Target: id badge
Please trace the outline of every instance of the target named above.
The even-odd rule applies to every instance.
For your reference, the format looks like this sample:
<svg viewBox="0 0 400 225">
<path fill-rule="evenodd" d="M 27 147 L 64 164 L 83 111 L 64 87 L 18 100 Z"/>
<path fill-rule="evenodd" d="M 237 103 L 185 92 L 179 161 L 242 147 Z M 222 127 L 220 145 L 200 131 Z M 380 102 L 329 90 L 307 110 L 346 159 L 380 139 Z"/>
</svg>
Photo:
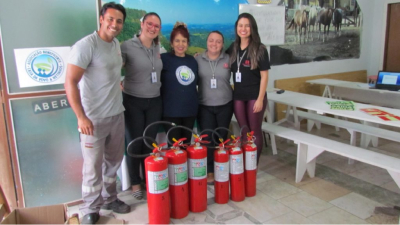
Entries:
<svg viewBox="0 0 400 225">
<path fill-rule="evenodd" d="M 155 71 L 151 73 L 152 81 L 152 83 L 156 83 L 157 81 L 157 74 Z"/>
<path fill-rule="evenodd" d="M 211 81 L 211 89 L 213 89 L 217 88 L 217 80 L 214 78 L 212 78 Z"/>
<path fill-rule="evenodd" d="M 236 82 L 241 82 L 241 73 L 240 72 L 236 72 L 236 80 L 235 78 Z"/>
</svg>

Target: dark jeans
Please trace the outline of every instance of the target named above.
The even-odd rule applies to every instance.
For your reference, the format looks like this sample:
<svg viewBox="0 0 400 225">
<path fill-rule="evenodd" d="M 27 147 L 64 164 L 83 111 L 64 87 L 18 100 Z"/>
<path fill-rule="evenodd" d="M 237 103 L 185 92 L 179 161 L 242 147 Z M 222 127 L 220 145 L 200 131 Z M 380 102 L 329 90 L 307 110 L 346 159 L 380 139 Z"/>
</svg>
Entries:
<svg viewBox="0 0 400 225">
<path fill-rule="evenodd" d="M 163 121 L 166 121 L 174 123 L 177 125 L 183 126 L 193 130 L 194 125 L 196 118 L 197 117 L 163 117 Z M 186 143 L 190 143 L 192 137 L 192 133 L 184 129 L 178 128 L 177 128 L 168 133 L 168 137 L 167 137 L 170 143 L 174 143 L 172 140 L 172 138 L 178 139 L 183 138 L 187 138 L 187 140 L 183 142 Z M 169 125 L 164 125 L 165 131 L 166 133 L 173 127 Z"/>
<path fill-rule="evenodd" d="M 162 116 L 162 97 L 150 98 L 139 98 L 123 93 L 123 104 L 125 108 L 125 135 L 127 144 L 128 144 L 137 137 L 141 137 L 146 127 L 153 122 L 160 121 Z M 140 184 L 142 180 L 141 177 L 145 180 L 144 167 L 144 158 L 134 158 L 128 155 L 126 156 L 131 185 L 135 185 Z M 130 148 L 130 152 L 134 154 L 143 154 L 150 153 L 152 150 L 145 145 L 143 141 L 136 141 Z M 155 139 L 158 131 L 158 125 L 154 125 L 146 131 L 146 136 L 150 137 Z M 140 165 L 144 174 L 140 175 Z"/>
<path fill-rule="evenodd" d="M 224 105 L 216 106 L 211 106 L 199 105 L 198 116 L 198 122 L 200 130 L 209 129 L 213 130 L 219 127 L 227 128 L 228 130 L 232 118 L 233 112 L 233 101 L 232 101 Z M 208 134 L 208 138 L 205 140 L 209 140 L 212 142 L 207 145 L 208 150 L 207 155 L 207 167 L 208 173 L 214 173 L 214 154 L 215 148 L 219 143 L 218 138 L 215 134 L 213 137 L 211 132 L 205 132 L 202 134 Z M 217 131 L 225 141 L 226 140 L 228 133 L 226 130 L 221 129 Z M 214 143 L 213 139 L 217 141 L 217 144 Z"/>
</svg>

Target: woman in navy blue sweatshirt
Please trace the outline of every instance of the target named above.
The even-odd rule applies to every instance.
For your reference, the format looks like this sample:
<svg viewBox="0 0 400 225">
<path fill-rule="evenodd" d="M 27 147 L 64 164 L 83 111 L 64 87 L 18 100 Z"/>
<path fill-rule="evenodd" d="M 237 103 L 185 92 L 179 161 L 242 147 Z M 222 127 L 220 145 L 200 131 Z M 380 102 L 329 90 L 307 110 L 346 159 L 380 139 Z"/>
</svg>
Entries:
<svg viewBox="0 0 400 225">
<path fill-rule="evenodd" d="M 162 85 L 161 90 L 161 94 L 163 101 L 163 120 L 167 121 L 193 129 L 198 109 L 198 95 L 196 86 L 198 81 L 198 64 L 194 57 L 186 54 L 189 44 L 189 33 L 185 23 L 177 22 L 172 31 L 170 37 L 170 43 L 172 48 L 172 52 L 161 54 L 161 58 L 163 63 L 163 68 L 161 74 L 161 79 Z M 186 130 L 180 129 L 175 129 L 169 134 L 169 139 L 175 138 L 178 139 L 183 137 L 187 138 L 187 142 L 191 141 L 192 134 Z M 170 127 L 166 127 L 167 131 Z"/>
</svg>

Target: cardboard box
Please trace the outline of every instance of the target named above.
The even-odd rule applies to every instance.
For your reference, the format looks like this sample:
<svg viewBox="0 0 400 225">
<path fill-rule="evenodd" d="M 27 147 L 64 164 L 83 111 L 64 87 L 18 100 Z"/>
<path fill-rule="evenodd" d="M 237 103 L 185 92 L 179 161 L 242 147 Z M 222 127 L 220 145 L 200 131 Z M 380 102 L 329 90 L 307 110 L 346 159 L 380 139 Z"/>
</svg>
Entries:
<svg viewBox="0 0 400 225">
<path fill-rule="evenodd" d="M 66 209 L 67 205 L 61 204 L 57 204 L 59 205 L 43 206 L 39 207 L 21 208 L 13 210 L 0 224 L 63 224 L 67 221 L 67 216 Z M 102 216 L 101 216 L 97 224 L 124 224 L 123 220 Z"/>
<path fill-rule="evenodd" d="M 6 214 L 6 210 L 4 205 L 2 204 L 0 204 L 0 220 L 3 219 L 4 215 Z"/>
<path fill-rule="evenodd" d="M 64 205 L 60 204 L 59 205 L 43 206 L 39 207 L 21 208 L 13 210 L 0 224 L 63 224 L 66 220 Z"/>
</svg>

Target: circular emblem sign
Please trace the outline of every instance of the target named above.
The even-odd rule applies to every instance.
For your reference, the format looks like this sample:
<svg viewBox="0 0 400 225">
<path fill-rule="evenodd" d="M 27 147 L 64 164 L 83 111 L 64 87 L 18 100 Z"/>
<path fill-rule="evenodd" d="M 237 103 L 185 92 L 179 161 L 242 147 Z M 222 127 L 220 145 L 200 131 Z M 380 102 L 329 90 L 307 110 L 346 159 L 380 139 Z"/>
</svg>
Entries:
<svg viewBox="0 0 400 225">
<path fill-rule="evenodd" d="M 29 55 L 25 63 L 25 68 L 29 76 L 34 80 L 41 83 L 49 83 L 54 81 L 58 79 L 63 73 L 64 68 L 64 64 L 62 58 L 55 52 L 51 50 L 36 50 Z"/>
</svg>

